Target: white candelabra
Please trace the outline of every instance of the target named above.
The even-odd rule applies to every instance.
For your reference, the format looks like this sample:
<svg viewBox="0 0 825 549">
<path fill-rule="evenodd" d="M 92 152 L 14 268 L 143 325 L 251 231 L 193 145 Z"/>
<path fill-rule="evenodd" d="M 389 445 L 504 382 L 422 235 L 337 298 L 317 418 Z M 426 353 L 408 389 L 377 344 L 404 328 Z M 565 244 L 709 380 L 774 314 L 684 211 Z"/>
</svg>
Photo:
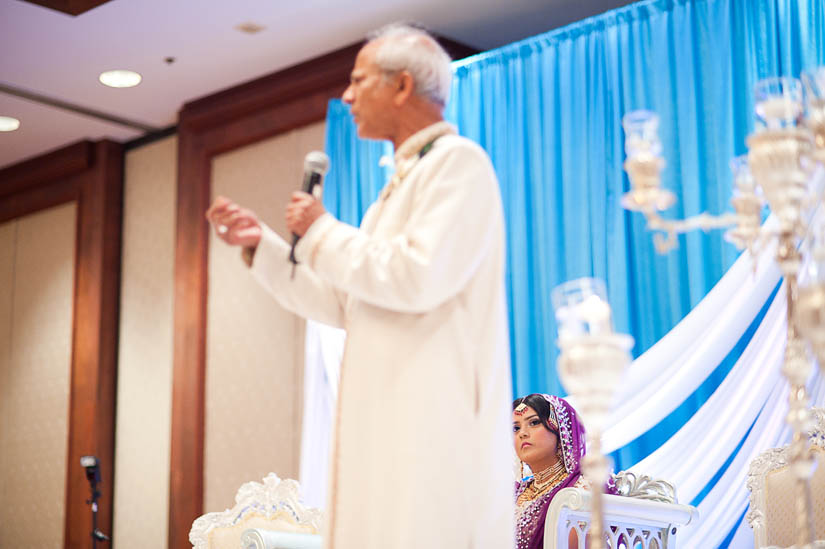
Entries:
<svg viewBox="0 0 825 549">
<path fill-rule="evenodd" d="M 552 293 L 558 329 L 558 345 L 561 351 L 558 361 L 558 370 L 564 386 L 573 397 L 586 429 L 586 442 L 587 452 L 582 461 L 582 469 L 592 491 L 591 507 L 590 542 L 587 546 L 592 549 L 601 549 L 605 548 L 603 514 L 601 494 L 608 476 L 608 463 L 601 450 L 601 435 L 615 391 L 631 359 L 629 352 L 633 345 L 633 338 L 628 335 L 613 333 L 611 310 L 606 298 L 605 285 L 600 279 L 583 278 L 567 282 L 555 288 Z"/>
<path fill-rule="evenodd" d="M 659 118 L 650 111 L 634 111 L 624 117 L 627 159 L 625 165 L 632 187 L 622 200 L 624 208 L 644 213 L 650 230 L 658 231 L 654 238 L 657 251 L 662 253 L 676 246 L 676 235 L 698 228 L 706 229 L 733 226 L 725 235 L 726 239 L 754 255 L 771 240 L 777 241 L 776 259 L 786 283 L 787 301 L 787 340 L 782 371 L 791 386 L 787 421 L 794 433 L 790 448 L 792 469 L 796 474 L 795 500 L 798 537 L 796 547 L 814 547 L 809 481 L 814 465 L 807 441 L 806 430 L 810 420 L 806 382 L 813 368 L 806 351 L 808 347 L 825 372 L 825 211 L 825 93 L 825 66 L 803 74 L 803 82 L 790 78 L 771 78 L 758 82 L 755 89 L 757 128 L 747 139 L 748 154 L 732 161 L 735 186 L 732 202 L 735 212 L 719 216 L 704 214 L 682 220 L 663 219 L 658 213 L 675 203 L 674 195 L 661 187 L 661 171 L 665 165 L 657 132 Z M 777 225 L 762 224 L 762 212 L 765 202 L 777 219 Z"/>
</svg>

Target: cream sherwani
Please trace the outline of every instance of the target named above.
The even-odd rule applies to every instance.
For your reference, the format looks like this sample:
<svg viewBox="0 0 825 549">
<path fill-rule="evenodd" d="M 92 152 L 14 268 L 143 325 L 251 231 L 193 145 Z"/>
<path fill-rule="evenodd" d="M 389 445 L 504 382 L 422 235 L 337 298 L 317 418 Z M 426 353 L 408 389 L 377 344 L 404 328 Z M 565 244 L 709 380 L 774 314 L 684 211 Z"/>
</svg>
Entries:
<svg viewBox="0 0 825 549">
<path fill-rule="evenodd" d="M 340 222 L 327 214 L 316 220 L 295 249 L 299 264 L 294 280 L 290 280 L 289 245 L 267 227 L 256 251 L 251 271 L 283 306 L 303 316 L 346 329 L 347 341 L 342 364 L 336 425 L 331 458 L 325 548 L 336 549 L 506 549 L 513 545 L 513 498 L 509 400 L 511 392 L 504 286 L 504 231 L 498 182 L 488 157 L 478 145 L 451 133 L 437 139 L 429 152 L 419 158 L 422 147 L 450 127 L 442 122 L 426 128 L 405 141 L 396 153 L 397 175 L 367 212 L 360 230 Z"/>
</svg>

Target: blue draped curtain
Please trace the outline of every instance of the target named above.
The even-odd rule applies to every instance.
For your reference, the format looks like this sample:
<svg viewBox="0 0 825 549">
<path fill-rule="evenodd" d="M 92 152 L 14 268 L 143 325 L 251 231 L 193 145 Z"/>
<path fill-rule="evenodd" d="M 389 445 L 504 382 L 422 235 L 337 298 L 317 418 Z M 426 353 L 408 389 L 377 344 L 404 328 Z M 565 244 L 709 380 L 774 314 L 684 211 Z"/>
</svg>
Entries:
<svg viewBox="0 0 825 549">
<path fill-rule="evenodd" d="M 753 129 L 753 87 L 758 80 L 771 76 L 799 76 L 802 70 L 825 64 L 825 2 L 821 0 L 648 0 L 454 63 L 455 77 L 446 115 L 464 135 L 480 143 L 490 155 L 499 178 L 508 231 L 507 285 L 514 394 L 544 392 L 565 395 L 556 373 L 556 326 L 549 293 L 557 284 L 581 276 L 595 276 L 606 281 L 616 329 L 635 337 L 634 355 L 640 355 L 678 323 L 707 294 L 738 257 L 738 250 L 724 242 L 721 231 L 695 232 L 679 237 L 679 248 L 666 255 L 657 254 L 642 215 L 622 210 L 619 199 L 630 187 L 622 166 L 625 157 L 621 117 L 631 110 L 645 108 L 658 112 L 666 166 L 662 184 L 677 195 L 677 205 L 663 215 L 680 218 L 706 212 L 717 214 L 730 210 L 732 179 L 730 159 L 746 152 L 745 138 Z M 781 397 L 763 397 L 738 433 L 726 461 L 706 468 L 697 460 L 695 474 L 705 484 L 688 499 L 704 509 L 699 536 L 717 546 L 752 546 L 749 528 L 742 519 L 747 505 L 744 484 L 735 477 L 764 440 L 783 444 L 781 426 L 754 434 L 776 408 Z M 327 149 L 332 165 L 323 196 L 327 209 L 342 220 L 356 225 L 391 173 L 379 160 L 393 153 L 389 144 L 358 140 L 347 107 L 337 100 L 330 102 L 327 119 Z M 663 452 L 664 444 L 705 416 L 696 412 L 725 393 L 724 379 L 730 378 L 745 349 L 759 338 L 754 335 L 779 291 L 775 288 L 753 321 L 719 364 L 707 365 L 709 374 L 684 401 L 672 403 L 671 411 L 655 419 L 656 424 L 611 454 L 617 471 Z M 742 361 L 739 369 L 763 366 Z M 821 404 L 823 389 L 813 401 Z"/>
<path fill-rule="evenodd" d="M 507 274 L 514 394 L 537 392 L 566 394 L 556 375 L 556 325 L 549 297 L 555 285 L 576 277 L 593 276 L 606 280 L 616 329 L 634 336 L 637 356 L 670 330 L 707 293 L 738 255 L 737 249 L 724 242 L 720 231 L 680 236 L 678 249 L 666 255 L 657 255 L 642 216 L 622 210 L 619 200 L 630 186 L 622 167 L 624 144 L 620 118 L 632 109 L 649 108 L 661 116 L 660 133 L 667 165 L 663 173 L 664 186 L 675 192 L 679 203 L 664 216 L 684 217 L 705 211 L 716 214 L 729 210 L 731 187 L 730 158 L 745 152 L 745 137 L 752 129 L 753 85 L 761 78 L 777 75 L 799 76 L 801 70 L 825 63 L 825 9 L 822 0 L 653 0 L 630 5 L 575 24 L 454 63 L 455 79 L 445 117 L 457 124 L 460 133 L 480 143 L 491 157 L 500 181 L 507 226 L 508 250 Z M 330 102 L 327 120 L 327 150 L 333 162 L 323 198 L 327 209 L 344 221 L 357 225 L 390 173 L 378 160 L 392 152 L 388 144 L 358 140 L 346 106 L 336 100 Z M 719 384 L 705 385 L 679 413 L 687 418 Z"/>
</svg>

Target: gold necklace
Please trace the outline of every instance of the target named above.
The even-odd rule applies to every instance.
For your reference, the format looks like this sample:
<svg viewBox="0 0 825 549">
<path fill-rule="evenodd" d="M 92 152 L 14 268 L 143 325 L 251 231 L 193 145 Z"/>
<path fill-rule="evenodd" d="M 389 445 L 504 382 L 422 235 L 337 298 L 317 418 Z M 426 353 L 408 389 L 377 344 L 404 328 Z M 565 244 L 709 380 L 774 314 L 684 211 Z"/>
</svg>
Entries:
<svg viewBox="0 0 825 549">
<path fill-rule="evenodd" d="M 563 462 L 560 458 L 556 463 L 542 471 L 536 473 L 530 483 L 517 498 L 517 504 L 520 505 L 527 501 L 531 501 L 543 495 L 560 484 L 567 475 Z"/>
</svg>

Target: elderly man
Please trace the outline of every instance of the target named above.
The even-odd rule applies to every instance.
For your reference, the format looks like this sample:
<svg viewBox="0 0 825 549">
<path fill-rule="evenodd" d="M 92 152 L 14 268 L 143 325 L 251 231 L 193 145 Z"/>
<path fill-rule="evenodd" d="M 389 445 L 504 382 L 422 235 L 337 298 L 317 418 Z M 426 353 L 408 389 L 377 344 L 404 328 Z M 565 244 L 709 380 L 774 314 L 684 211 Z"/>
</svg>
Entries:
<svg viewBox="0 0 825 549">
<path fill-rule="evenodd" d="M 430 36 L 415 28 L 394 25 L 381 31 L 359 51 L 343 101 L 349 104 L 361 138 L 390 140 L 395 148 L 395 173 L 357 229 L 334 219 L 313 196 L 298 192 L 293 195 L 286 214 L 289 230 L 302 237 L 294 250 L 299 263 L 293 279 L 289 245 L 245 209 L 219 196 L 206 215 L 225 242 L 244 247 L 244 256 L 257 280 L 288 310 L 347 330 L 330 467 L 325 547 L 336 549 L 500 549 L 513 546 L 512 467 L 508 430 L 510 386 L 504 281 L 504 234 L 499 189 L 492 165 L 482 148 L 458 135 L 441 117 L 452 77 L 448 56 Z"/>
</svg>

